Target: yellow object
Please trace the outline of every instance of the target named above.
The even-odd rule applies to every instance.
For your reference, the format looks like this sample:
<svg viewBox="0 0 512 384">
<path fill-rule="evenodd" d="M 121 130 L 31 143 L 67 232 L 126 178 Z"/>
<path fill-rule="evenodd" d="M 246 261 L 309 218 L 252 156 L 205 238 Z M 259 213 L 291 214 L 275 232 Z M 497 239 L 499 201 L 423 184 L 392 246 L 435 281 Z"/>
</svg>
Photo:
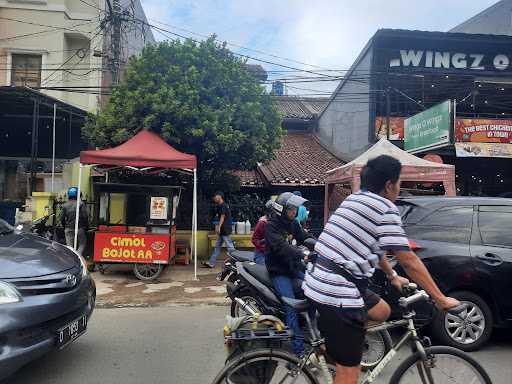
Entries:
<svg viewBox="0 0 512 384">
<path fill-rule="evenodd" d="M 56 194 L 49 192 L 32 192 L 32 208 L 33 220 L 36 220 L 40 218 L 48 215 L 52 213 L 53 205 L 53 201 Z"/>
<path fill-rule="evenodd" d="M 126 222 L 126 215 L 127 195 L 122 193 L 111 193 L 110 196 L 110 224 L 122 224 Z"/>
</svg>

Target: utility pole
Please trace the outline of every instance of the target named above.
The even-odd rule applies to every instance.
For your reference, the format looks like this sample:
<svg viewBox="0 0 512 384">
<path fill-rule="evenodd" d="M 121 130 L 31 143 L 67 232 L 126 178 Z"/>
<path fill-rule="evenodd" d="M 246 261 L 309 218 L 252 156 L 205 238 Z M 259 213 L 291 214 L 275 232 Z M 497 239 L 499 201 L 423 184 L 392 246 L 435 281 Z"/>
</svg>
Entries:
<svg viewBox="0 0 512 384">
<path fill-rule="evenodd" d="M 107 20 L 111 27 L 110 40 L 111 49 L 112 55 L 110 65 L 112 77 L 112 85 L 118 85 L 120 78 L 121 50 L 121 32 L 122 14 L 120 0 L 106 0 L 108 11 Z"/>
<path fill-rule="evenodd" d="M 386 136 L 388 141 L 390 138 L 390 111 L 391 107 L 390 102 L 390 94 L 391 88 L 389 87 L 387 87 L 386 92 Z"/>
</svg>

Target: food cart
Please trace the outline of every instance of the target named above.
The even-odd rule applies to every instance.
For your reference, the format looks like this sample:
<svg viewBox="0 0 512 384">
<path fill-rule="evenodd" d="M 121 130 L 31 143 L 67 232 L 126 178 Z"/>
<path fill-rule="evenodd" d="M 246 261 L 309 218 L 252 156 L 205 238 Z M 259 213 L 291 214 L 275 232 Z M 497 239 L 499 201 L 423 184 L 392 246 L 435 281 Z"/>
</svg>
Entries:
<svg viewBox="0 0 512 384">
<path fill-rule="evenodd" d="M 121 263 L 133 263 L 133 270 L 136 277 L 142 280 L 154 280 L 160 275 L 164 267 L 176 256 L 176 213 L 183 188 L 176 186 L 143 185 L 108 183 L 94 183 L 93 187 L 95 199 L 95 222 L 99 223 L 94 238 L 94 252 L 93 261 L 102 273 L 107 265 Z M 124 203 L 122 208 L 124 213 L 121 218 L 111 216 L 111 200 L 116 197 Z"/>
<path fill-rule="evenodd" d="M 94 243 L 94 261 L 102 265 L 109 263 L 128 263 L 133 265 L 136 277 L 147 280 L 156 278 L 161 272 L 164 265 L 168 264 L 175 251 L 176 230 L 174 221 L 182 189 L 181 187 L 149 186 L 126 184 L 114 184 L 106 182 L 93 185 L 95 189 L 95 198 L 99 199 L 95 213 L 99 222 L 104 221 L 95 234 Z M 195 156 L 178 151 L 166 143 L 158 134 L 146 130 L 142 130 L 124 143 L 114 148 L 81 152 L 78 182 L 78 196 L 80 194 L 83 164 L 93 165 L 104 172 L 107 180 L 109 172 L 125 168 L 137 173 L 155 174 L 169 169 L 189 174 L 194 177 L 191 249 L 194 260 L 194 277 L 197 278 L 197 162 Z M 129 206 L 130 219 L 119 225 L 110 221 L 110 196 L 115 193 L 123 193 L 129 196 L 139 196 Z M 77 248 L 78 208 L 76 214 L 74 247 Z"/>
</svg>

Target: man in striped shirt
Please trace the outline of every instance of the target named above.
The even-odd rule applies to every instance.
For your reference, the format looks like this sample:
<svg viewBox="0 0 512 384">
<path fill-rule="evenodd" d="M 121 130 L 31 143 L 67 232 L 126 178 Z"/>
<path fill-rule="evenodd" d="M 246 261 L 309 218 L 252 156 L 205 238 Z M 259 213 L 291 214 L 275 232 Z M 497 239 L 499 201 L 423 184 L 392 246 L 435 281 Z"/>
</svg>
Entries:
<svg viewBox="0 0 512 384">
<path fill-rule="evenodd" d="M 409 280 L 397 275 L 383 253 L 393 253 L 407 274 L 431 295 L 439 309 L 446 310 L 461 304 L 456 300 L 443 295 L 418 257 L 410 250 L 407 238 L 403 230 L 400 214 L 394 202 L 399 197 L 401 165 L 399 161 L 389 156 L 383 155 L 369 161 L 361 173 L 361 191 L 348 196 L 329 219 L 315 246 L 318 258 L 314 266 L 310 266 L 306 274 L 303 288 L 306 296 L 313 301 L 320 315 L 319 328 L 326 341 L 327 353 L 337 362 L 336 384 L 356 384 L 359 376 L 367 318 L 376 321 L 385 321 L 390 313 L 389 305 L 368 289 L 368 280 L 373 274 L 377 265 L 381 268 L 395 287 L 399 289 Z"/>
</svg>

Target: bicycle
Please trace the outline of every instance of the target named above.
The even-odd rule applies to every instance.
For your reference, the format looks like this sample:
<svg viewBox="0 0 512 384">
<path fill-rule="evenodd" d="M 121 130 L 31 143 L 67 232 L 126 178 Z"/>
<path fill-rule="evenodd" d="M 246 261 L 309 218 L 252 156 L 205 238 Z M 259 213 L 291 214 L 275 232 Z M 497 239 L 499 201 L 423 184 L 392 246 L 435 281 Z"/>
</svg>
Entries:
<svg viewBox="0 0 512 384">
<path fill-rule="evenodd" d="M 414 320 L 416 313 L 409 307 L 414 303 L 431 298 L 424 290 L 418 290 L 416 284 L 409 284 L 403 288 L 404 296 L 399 299 L 399 304 L 404 310 L 402 319 L 383 323 L 368 328 L 367 332 L 376 332 L 400 327 L 405 329 L 404 335 L 400 338 L 377 366 L 364 372 L 360 379 L 360 384 L 369 384 L 373 383 L 402 347 L 409 343 L 412 354 L 400 364 L 390 379 L 390 384 L 493 384 L 482 366 L 470 356 L 455 348 L 443 346 L 431 346 L 428 338 L 420 339 Z M 225 366 L 216 377 L 212 384 L 270 384 L 274 383 L 315 384 L 325 383 L 332 384 L 334 372 L 327 366 L 324 342 L 316 326 L 316 319 L 311 319 L 308 313 L 308 301 L 283 298 L 286 303 L 296 309 L 306 320 L 308 330 L 311 335 L 310 347 L 300 359 L 286 350 L 279 348 L 266 348 L 245 352 Z M 461 306 L 450 311 L 453 315 L 458 315 L 465 309 Z"/>
</svg>

